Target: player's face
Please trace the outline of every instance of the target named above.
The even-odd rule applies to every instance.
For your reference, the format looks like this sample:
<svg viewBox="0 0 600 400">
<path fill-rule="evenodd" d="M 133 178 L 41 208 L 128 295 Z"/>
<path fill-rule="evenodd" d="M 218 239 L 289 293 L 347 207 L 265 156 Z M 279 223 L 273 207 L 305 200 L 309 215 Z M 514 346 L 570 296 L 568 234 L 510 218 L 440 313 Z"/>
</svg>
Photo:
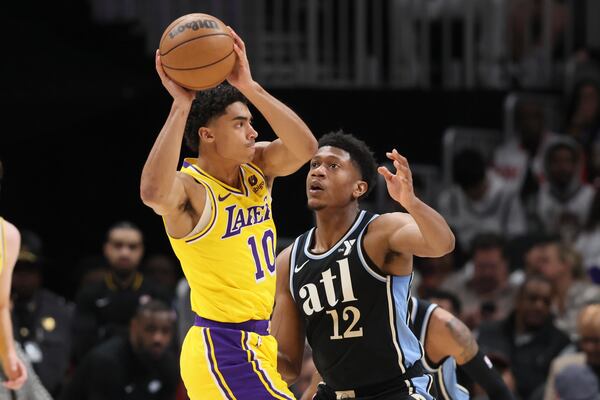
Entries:
<svg viewBox="0 0 600 400">
<path fill-rule="evenodd" d="M 319 210 L 329 207 L 344 207 L 357 199 L 358 182 L 362 182 L 360 174 L 357 168 L 352 161 L 349 153 L 341 149 L 329 146 L 320 147 L 310 162 L 310 168 L 306 182 L 306 188 L 309 208 L 313 210 Z"/>
<path fill-rule="evenodd" d="M 117 272 L 122 271 L 131 271 L 137 269 L 143 254 L 143 245 L 141 233 L 137 229 L 123 228 L 117 228 L 112 230 L 109 234 L 108 240 L 105 244 L 104 249 L 104 254 L 108 261 L 111 268 Z"/>
<path fill-rule="evenodd" d="M 147 312 L 136 318 L 132 324 L 133 335 L 134 339 L 134 345 L 137 350 L 149 355 L 154 359 L 158 359 L 162 356 L 169 345 L 173 337 L 173 332 L 174 318 L 171 312 L 164 311 L 158 312 Z"/>
<path fill-rule="evenodd" d="M 225 114 L 213 120 L 208 127 L 214 134 L 214 144 L 216 151 L 221 157 L 240 163 L 245 163 L 253 160 L 255 152 L 255 140 L 258 135 L 252 125 L 252 116 L 247 106 L 240 102 L 236 102 L 227 106 Z"/>
</svg>

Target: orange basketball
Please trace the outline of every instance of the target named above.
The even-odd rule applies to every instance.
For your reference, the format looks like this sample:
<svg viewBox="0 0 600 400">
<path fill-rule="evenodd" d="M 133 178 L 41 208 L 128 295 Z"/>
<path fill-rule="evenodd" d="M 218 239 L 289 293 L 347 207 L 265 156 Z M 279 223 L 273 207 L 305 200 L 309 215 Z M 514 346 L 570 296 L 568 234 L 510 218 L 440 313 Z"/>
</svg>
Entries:
<svg viewBox="0 0 600 400">
<path fill-rule="evenodd" d="M 200 13 L 195 13 L 183 16 L 172 22 L 165 30 L 160 41 L 159 50 L 164 71 L 171 79 L 180 85 L 189 89 L 198 90 L 207 89 L 215 86 L 224 81 L 231 71 L 236 61 L 236 54 L 233 47 L 234 41 L 223 22 L 212 16 Z"/>
</svg>

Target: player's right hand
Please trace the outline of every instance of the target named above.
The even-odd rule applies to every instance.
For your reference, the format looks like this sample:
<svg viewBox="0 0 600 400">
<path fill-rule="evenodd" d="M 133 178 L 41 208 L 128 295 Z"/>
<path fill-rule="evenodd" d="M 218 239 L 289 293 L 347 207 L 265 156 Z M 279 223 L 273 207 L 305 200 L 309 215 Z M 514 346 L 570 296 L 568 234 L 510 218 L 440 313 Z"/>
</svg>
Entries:
<svg viewBox="0 0 600 400">
<path fill-rule="evenodd" d="M 27 379 L 27 370 L 25 366 L 21 360 L 13 353 L 7 356 L 2 362 L 3 371 L 7 377 L 6 381 L 2 382 L 2 385 L 7 388 L 13 390 L 17 390 L 21 388 Z"/>
<path fill-rule="evenodd" d="M 195 92 L 187 89 L 179 85 L 169 78 L 165 72 L 163 68 L 160 56 L 159 50 L 157 49 L 155 57 L 155 64 L 157 72 L 160 78 L 163 85 L 169 93 L 173 98 L 175 102 L 182 102 L 186 104 L 191 104 L 195 97 Z"/>
</svg>

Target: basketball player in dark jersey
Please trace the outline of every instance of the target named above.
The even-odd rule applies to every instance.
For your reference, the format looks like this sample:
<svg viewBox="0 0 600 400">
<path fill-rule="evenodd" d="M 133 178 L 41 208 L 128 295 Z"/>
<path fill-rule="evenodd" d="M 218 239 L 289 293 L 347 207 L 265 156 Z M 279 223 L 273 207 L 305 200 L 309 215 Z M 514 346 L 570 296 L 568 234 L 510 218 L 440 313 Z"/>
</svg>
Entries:
<svg viewBox="0 0 600 400">
<path fill-rule="evenodd" d="M 315 364 L 325 383 L 318 388 L 317 399 L 431 399 L 428 389 L 432 382 L 430 377 L 424 375 L 420 362 L 424 350 L 409 328 L 410 313 L 408 308 L 412 275 L 412 256 L 439 257 L 454 249 L 454 236 L 442 217 L 416 197 L 413 190 L 411 174 L 407 160 L 395 150 L 386 155 L 394 162 L 395 174 L 384 168 L 377 169 L 385 178 L 389 194 L 408 212 L 374 215 L 359 208 L 358 202 L 373 186 L 376 176 L 376 165 L 372 154 L 364 142 L 341 132 L 326 134 L 319 140 L 319 149 L 311 161 L 306 183 L 309 208 L 315 211 L 316 226 L 298 238 L 277 257 L 277 285 L 276 304 L 272 321 L 272 332 L 279 341 L 278 369 L 284 378 L 292 382 L 300 372 L 305 336 L 311 345 Z"/>
<path fill-rule="evenodd" d="M 469 400 L 469 392 L 457 382 L 456 370 L 458 365 L 475 382 L 479 384 L 486 392 L 490 400 L 512 400 L 513 396 L 508 388 L 488 358 L 481 352 L 475 339 L 468 327 L 451 313 L 438 305 L 422 299 L 411 297 L 411 329 L 425 348 L 425 354 L 422 361 L 425 370 L 434 377 L 433 394 L 437 399 L 450 400 Z"/>
<path fill-rule="evenodd" d="M 431 389 L 431 394 L 438 399 L 449 400 L 469 400 L 469 392 L 457 382 L 456 370 L 458 365 L 467 373 L 472 380 L 482 386 L 490 400 L 513 400 L 512 394 L 500 376 L 493 367 L 489 359 L 480 352 L 476 340 L 467 326 L 445 309 L 426 300 L 411 297 L 411 329 L 424 347 L 425 354 L 422 360 L 425 371 L 433 377 L 434 384 Z M 304 394 L 302 400 L 311 399 L 316 391 L 321 378 L 318 374 L 314 374 L 311 384 Z"/>
</svg>

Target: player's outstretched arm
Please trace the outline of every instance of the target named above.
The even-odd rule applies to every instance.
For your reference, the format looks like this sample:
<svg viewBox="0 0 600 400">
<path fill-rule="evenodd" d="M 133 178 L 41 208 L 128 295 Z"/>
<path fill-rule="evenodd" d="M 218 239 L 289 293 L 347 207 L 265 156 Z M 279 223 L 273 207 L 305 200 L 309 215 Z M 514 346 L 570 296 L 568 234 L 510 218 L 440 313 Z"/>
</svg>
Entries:
<svg viewBox="0 0 600 400">
<path fill-rule="evenodd" d="M 165 216 L 174 213 L 185 203 L 187 198 L 183 178 L 178 175 L 177 170 L 185 126 L 194 96 L 193 92 L 183 88 L 168 78 L 163 69 L 158 51 L 155 57 L 155 67 L 163 85 L 174 99 L 169 115 L 154 144 L 147 159 L 142 172 L 140 187 L 140 194 L 144 203 L 153 209 L 157 214 Z"/>
<path fill-rule="evenodd" d="M 448 356 L 454 357 L 457 363 L 469 376 L 485 390 L 491 400 L 512 400 L 513 396 L 504 382 L 489 360 L 481 352 L 475 339 L 468 327 L 460 320 L 444 309 L 438 307 L 432 312 L 425 342 L 426 352 L 431 361 L 437 363 Z"/>
<path fill-rule="evenodd" d="M 257 152 L 254 160 L 263 170 L 268 177 L 284 176 L 295 172 L 314 155 L 318 147 L 317 141 L 309 128 L 299 116 L 287 106 L 271 95 L 256 82 L 252 78 L 244 42 L 230 27 L 229 30 L 234 39 L 234 49 L 237 54 L 236 64 L 228 80 L 235 87 L 258 109 L 268 122 L 279 139 L 272 142 L 265 142 L 257 143 Z"/>
<path fill-rule="evenodd" d="M 313 398 L 317 392 L 319 383 L 322 382 L 322 378 L 319 373 L 315 370 L 311 379 L 311 381 L 309 385 L 304 392 L 300 400 L 312 400 Z"/>
<path fill-rule="evenodd" d="M 276 290 L 275 305 L 271 322 L 271 333 L 278 342 L 278 353 L 277 368 L 282 377 L 288 384 L 292 384 L 298 377 L 301 373 L 304 350 L 305 337 L 304 324 L 295 302 L 290 292 L 289 284 L 290 262 L 290 246 L 278 255 L 276 262 Z"/>
<path fill-rule="evenodd" d="M 378 171 L 385 179 L 388 191 L 391 197 L 401 205 L 408 213 L 395 213 L 382 215 L 378 220 L 379 228 L 388 233 L 387 237 L 390 249 L 396 252 L 426 257 L 439 257 L 453 251 L 455 243 L 455 238 L 450 228 L 442 216 L 432 208 L 416 197 L 413 188 L 412 176 L 407 159 L 394 150 L 385 154 L 392 162 L 397 172 L 393 173 L 384 167 L 379 167 Z"/>
<path fill-rule="evenodd" d="M 10 296 L 12 272 L 15 264 L 17 260 L 20 247 L 20 235 L 16 227 L 8 222 L 4 221 L 4 223 L 0 223 L 0 229 L 4 229 L 3 233 L 0 238 L 4 237 L 5 247 L 2 262 L 0 277 L 0 357 L 3 370 L 8 379 L 2 383 L 5 387 L 13 390 L 17 390 L 23 385 L 27 378 L 27 369 L 17 355 L 14 346 L 13 329 L 10 314 Z"/>
</svg>

